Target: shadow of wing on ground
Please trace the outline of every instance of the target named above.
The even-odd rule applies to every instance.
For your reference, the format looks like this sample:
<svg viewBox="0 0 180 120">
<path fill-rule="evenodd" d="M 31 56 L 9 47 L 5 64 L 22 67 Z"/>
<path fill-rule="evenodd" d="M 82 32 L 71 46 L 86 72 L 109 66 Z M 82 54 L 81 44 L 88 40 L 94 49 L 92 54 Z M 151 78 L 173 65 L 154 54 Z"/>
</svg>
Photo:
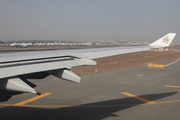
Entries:
<svg viewBox="0 0 180 120">
<path fill-rule="evenodd" d="M 93 103 L 85 104 L 76 106 L 61 108 L 55 109 L 41 108 L 21 107 L 17 107 L 13 106 L 9 107 L 4 107 L 0 109 L 0 118 L 3 119 L 9 120 L 12 119 L 24 119 L 28 120 L 31 119 L 38 120 L 36 119 L 58 120 L 60 119 L 65 120 L 69 119 L 82 120 L 99 120 L 112 116 L 118 116 L 114 114 L 113 113 L 138 105 L 145 103 L 143 102 L 130 97 L 127 98 L 119 99 L 104 101 Z M 147 98 L 148 98 L 153 101 L 176 94 L 178 92 L 167 92 L 169 93 L 164 93 L 154 94 L 142 95 L 138 97 Z M 121 106 L 119 106 L 123 104 L 135 104 L 133 105 Z"/>
<path fill-rule="evenodd" d="M 23 94 L 23 92 L 16 92 L 4 90 L 0 90 L 0 102 L 4 102 L 8 100 L 13 96 L 16 95 Z"/>
</svg>

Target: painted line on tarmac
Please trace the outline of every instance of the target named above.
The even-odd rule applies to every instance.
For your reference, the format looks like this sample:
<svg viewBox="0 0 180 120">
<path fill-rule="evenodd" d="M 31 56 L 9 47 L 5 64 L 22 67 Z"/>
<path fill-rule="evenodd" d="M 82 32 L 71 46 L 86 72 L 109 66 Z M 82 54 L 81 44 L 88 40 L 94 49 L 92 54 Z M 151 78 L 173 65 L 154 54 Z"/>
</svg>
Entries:
<svg viewBox="0 0 180 120">
<path fill-rule="evenodd" d="M 124 104 L 110 105 L 73 105 L 75 106 L 71 105 L 21 105 L 7 104 L 0 104 L 0 106 L 13 106 L 18 107 L 16 106 L 21 107 L 34 107 L 49 108 L 55 108 L 70 107 L 77 107 L 78 108 L 85 107 L 89 108 L 87 107 L 117 107 L 126 106 L 130 106 L 145 105 L 155 105 L 159 104 L 172 103 L 180 102 L 180 100 L 175 100 L 171 101 L 167 101 L 159 102 L 151 103 L 137 104 Z"/>
<path fill-rule="evenodd" d="M 180 59 L 177 60 L 165 65 L 166 67 L 175 63 L 179 61 L 180 61 Z"/>
<path fill-rule="evenodd" d="M 141 101 L 145 102 L 149 104 L 156 103 L 156 102 L 148 100 L 144 98 L 134 95 L 130 93 L 125 92 L 121 92 L 121 94 L 128 95 L 126 96 L 132 97 Z"/>
<path fill-rule="evenodd" d="M 180 86 L 178 86 L 166 85 L 166 87 L 171 87 L 180 88 Z"/>
<path fill-rule="evenodd" d="M 49 95 L 53 93 L 45 93 L 43 94 L 42 94 L 38 96 L 31 98 L 21 102 L 14 104 L 15 106 L 18 105 L 16 106 L 27 104 L 28 103 L 36 100 Z"/>
</svg>

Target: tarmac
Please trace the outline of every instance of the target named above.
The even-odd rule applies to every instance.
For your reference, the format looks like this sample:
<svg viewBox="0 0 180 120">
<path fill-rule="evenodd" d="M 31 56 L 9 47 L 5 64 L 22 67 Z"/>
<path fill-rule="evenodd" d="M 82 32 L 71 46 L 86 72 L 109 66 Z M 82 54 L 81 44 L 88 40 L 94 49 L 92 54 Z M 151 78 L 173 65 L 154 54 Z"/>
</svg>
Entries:
<svg viewBox="0 0 180 120">
<path fill-rule="evenodd" d="M 43 93 L 38 99 L 35 94 L 26 93 L 13 96 L 12 98 L 5 102 L 0 102 L 0 119 L 5 120 L 17 119 L 19 120 L 23 119 L 28 120 L 37 120 L 41 119 L 46 120 L 103 120 L 153 120 L 180 120 L 180 113 L 179 115 L 180 108 L 180 65 L 180 61 L 170 65 L 164 69 L 148 69 L 146 65 L 124 69 L 101 73 L 96 74 L 92 75 L 81 76 L 82 80 L 79 84 L 67 81 L 61 80 L 53 76 L 48 76 L 47 78 L 38 80 L 28 80 L 37 85 L 36 91 Z M 168 64 L 174 61 L 169 61 L 162 64 Z"/>
</svg>

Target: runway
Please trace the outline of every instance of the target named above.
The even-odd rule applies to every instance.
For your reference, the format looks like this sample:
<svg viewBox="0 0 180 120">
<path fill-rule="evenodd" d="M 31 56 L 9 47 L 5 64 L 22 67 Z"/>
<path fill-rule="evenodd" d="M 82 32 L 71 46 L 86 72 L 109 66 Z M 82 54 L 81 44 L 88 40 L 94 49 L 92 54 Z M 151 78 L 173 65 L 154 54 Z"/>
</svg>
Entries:
<svg viewBox="0 0 180 120">
<path fill-rule="evenodd" d="M 179 73 L 180 69 L 180 61 L 170 65 L 164 69 L 147 69 L 146 65 L 142 66 L 124 69 L 108 72 L 91 75 L 82 76 L 82 80 L 80 84 L 75 83 L 61 80 L 53 76 L 50 76 L 42 80 L 29 80 L 37 85 L 36 91 L 43 93 L 45 95 L 43 97 L 36 99 L 36 95 L 27 93 L 14 96 L 7 102 L 1 102 L 0 107 L 0 118 L 8 120 L 13 119 L 27 119 L 25 120 L 37 119 L 54 120 L 58 119 L 95 120 L 137 120 L 143 119 L 150 120 L 154 119 L 157 120 L 170 120 L 168 119 L 175 120 L 180 119 L 180 113 L 179 115 L 180 107 L 180 81 L 179 83 L 180 75 Z M 172 62 L 172 61 L 163 63 L 166 64 Z"/>
</svg>

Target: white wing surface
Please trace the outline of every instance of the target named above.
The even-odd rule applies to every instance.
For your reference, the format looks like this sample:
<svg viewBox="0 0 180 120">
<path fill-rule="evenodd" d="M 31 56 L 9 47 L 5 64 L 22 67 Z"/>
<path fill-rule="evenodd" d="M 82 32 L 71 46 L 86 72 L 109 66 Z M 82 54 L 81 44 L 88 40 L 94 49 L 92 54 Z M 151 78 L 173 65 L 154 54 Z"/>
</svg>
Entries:
<svg viewBox="0 0 180 120">
<path fill-rule="evenodd" d="M 96 62 L 91 59 L 93 59 L 110 56 L 129 53 L 149 50 L 153 48 L 165 47 L 169 46 L 176 34 L 174 33 L 170 33 L 154 42 L 148 46 L 141 46 L 125 47 L 121 47 L 99 48 L 84 49 L 66 50 L 60 50 L 50 51 L 34 52 L 14 53 L 4 54 L 0 54 L 0 88 L 8 91 L 25 92 L 38 93 L 34 91 L 34 89 L 28 84 L 27 79 L 29 78 L 33 78 L 38 79 L 36 78 L 41 78 L 41 79 L 51 74 L 59 78 L 75 82 L 80 82 L 81 78 L 69 70 L 71 68 L 75 66 L 88 65 L 96 65 Z"/>
</svg>

